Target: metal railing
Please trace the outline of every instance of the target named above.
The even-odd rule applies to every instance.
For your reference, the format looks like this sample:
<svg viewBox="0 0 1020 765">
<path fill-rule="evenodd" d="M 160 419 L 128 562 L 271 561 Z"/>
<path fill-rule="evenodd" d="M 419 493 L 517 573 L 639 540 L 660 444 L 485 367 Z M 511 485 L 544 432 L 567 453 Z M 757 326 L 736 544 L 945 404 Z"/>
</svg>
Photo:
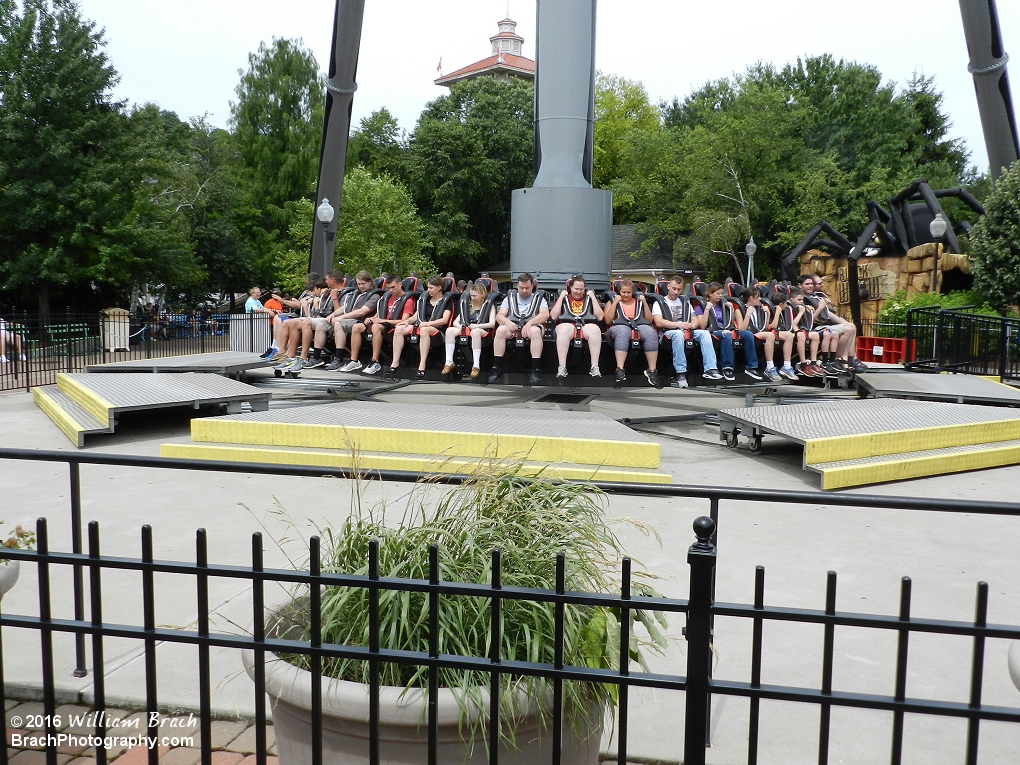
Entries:
<svg viewBox="0 0 1020 765">
<path fill-rule="evenodd" d="M 998 376 L 1005 380 L 1020 380 L 1020 319 L 986 315 L 972 312 L 972 306 L 952 309 L 933 307 L 910 309 L 907 313 L 907 339 L 916 343 L 916 360 L 907 364 L 907 368 L 931 370 L 937 372 L 948 371 L 967 374 Z"/>
<path fill-rule="evenodd" d="M 1020 504 L 708 487 L 595 484 L 606 493 L 709 499 L 711 516 L 695 520 L 696 542 L 689 548 L 690 586 L 688 599 L 631 595 L 629 562 L 624 563 L 619 594 L 565 592 L 565 556 L 556 560 L 556 587 L 551 590 L 500 587 L 498 550 L 493 552 L 491 585 L 440 581 L 437 548 L 431 548 L 429 580 L 380 577 L 376 547 L 370 551 L 367 576 L 322 573 L 318 538 L 309 543 L 309 571 L 264 568 L 261 534 L 253 534 L 251 567 L 210 565 L 205 531 L 197 530 L 195 563 L 154 560 L 151 527 L 142 527 L 142 559 L 106 556 L 101 553 L 99 525 L 88 525 L 88 552 L 82 552 L 80 465 L 85 464 L 317 477 L 354 477 L 350 470 L 240 464 L 0 449 L 0 459 L 67 462 L 71 478 L 72 553 L 50 551 L 46 519 L 37 522 L 37 551 L 0 549 L 0 559 L 16 559 L 39 568 L 39 616 L 2 613 L 0 625 L 40 632 L 44 713 L 51 717 L 55 712 L 53 633 L 74 633 L 80 674 L 85 675 L 85 640 L 90 637 L 93 667 L 102 667 L 105 638 L 127 638 L 144 643 L 146 708 L 150 715 L 158 711 L 156 644 L 164 642 L 197 646 L 202 763 L 210 765 L 211 699 L 209 653 L 213 647 L 253 650 L 257 763 L 266 763 L 265 654 L 279 652 L 311 656 L 313 689 L 322 686 L 316 669 L 327 658 L 363 659 L 372 667 L 369 714 L 373 762 L 378 762 L 379 698 L 378 663 L 397 662 L 426 668 L 432 690 L 440 667 L 489 674 L 494 701 L 487 725 L 489 742 L 500 736 L 498 696 L 500 675 L 524 675 L 546 679 L 552 686 L 552 763 L 558 763 L 563 733 L 562 684 L 566 681 L 613 684 L 619 688 L 618 764 L 627 762 L 629 688 L 649 688 L 686 692 L 684 764 L 701 765 L 710 741 L 711 697 L 723 695 L 750 699 L 747 760 L 750 765 L 758 761 L 761 701 L 779 700 L 815 705 L 819 711 L 818 762 L 828 762 L 832 709 L 853 708 L 883 711 L 893 714 L 889 762 L 898 764 L 903 756 L 904 718 L 909 713 L 967 720 L 966 764 L 977 764 L 982 722 L 1020 723 L 1020 709 L 982 703 L 982 682 L 986 640 L 1020 638 L 1020 625 L 987 624 L 988 585 L 978 583 L 976 614 L 972 621 L 912 618 L 910 579 L 903 578 L 898 616 L 837 611 L 837 578 L 829 571 L 824 610 L 765 607 L 765 568 L 757 568 L 753 603 L 717 603 L 714 594 L 720 503 L 727 500 L 883 508 L 1020 517 Z M 371 614 L 367 645 L 341 645 L 278 639 L 267 633 L 264 612 L 265 584 L 273 581 L 309 587 L 313 635 L 321 587 L 351 587 L 369 590 L 370 609 L 378 609 L 379 595 L 389 591 L 412 591 L 426 594 L 431 626 L 429 652 L 398 651 L 387 646 Z M 685 675 L 635 671 L 624 652 L 618 670 L 563 665 L 563 620 L 566 607 L 619 609 L 621 646 L 630 645 L 630 613 L 636 609 L 686 615 L 687 658 Z M 553 604 L 555 611 L 555 662 L 547 663 L 506 659 L 495 650 L 486 658 L 438 653 L 437 616 L 442 597 L 481 597 L 491 602 L 493 646 L 499 646 L 501 603 L 510 600 Z M 960 636 L 972 640 L 970 684 L 967 703 L 907 697 L 908 646 L 914 633 Z M 851 628 L 895 632 L 898 638 L 893 695 L 837 691 L 832 685 L 836 629 Z M 824 631 L 822 680 L 818 688 L 762 684 L 762 629 L 766 621 L 822 625 Z M 715 617 L 749 619 L 752 625 L 751 668 L 749 681 L 713 680 L 712 655 Z M 217 577 L 252 583 L 252 636 L 211 632 L 209 624 L 209 582 Z M 197 630 L 155 626 L 154 574 L 169 573 L 191 577 L 198 598 Z M 142 573 L 143 625 L 111 624 L 103 620 L 102 573 L 113 569 Z M 52 615 L 51 566 L 72 566 L 75 603 L 73 620 Z M 436 762 L 436 706 L 427 704 L 428 762 Z M 373 471 L 360 477 L 396 481 L 420 480 L 416 473 Z M 96 711 L 106 708 L 104 675 L 92 674 Z M 322 763 L 321 725 L 312 739 L 313 763 Z M 89 573 L 90 615 L 85 617 L 83 573 Z M 312 690 L 312 721 L 321 715 L 321 697 Z M 466 477 L 442 475 L 429 480 L 449 484 L 461 483 Z M 56 745 L 49 743 L 46 753 L 49 765 L 56 764 Z M 100 744 L 95 754 L 98 765 L 105 765 L 106 753 Z M 498 762 L 498 747 L 489 747 L 489 762 Z M 149 749 L 149 765 L 158 763 L 158 749 Z M 95 737 L 106 737 L 100 714 Z"/>
<path fill-rule="evenodd" d="M 271 318 L 268 314 L 180 313 L 171 312 L 148 316 L 138 315 L 106 316 L 101 313 L 49 313 L 8 312 L 0 314 L 6 362 L 0 363 L 0 391 L 22 389 L 55 384 L 58 372 L 79 372 L 90 366 L 115 362 L 228 351 L 261 352 L 266 350 L 271 332 Z"/>
</svg>

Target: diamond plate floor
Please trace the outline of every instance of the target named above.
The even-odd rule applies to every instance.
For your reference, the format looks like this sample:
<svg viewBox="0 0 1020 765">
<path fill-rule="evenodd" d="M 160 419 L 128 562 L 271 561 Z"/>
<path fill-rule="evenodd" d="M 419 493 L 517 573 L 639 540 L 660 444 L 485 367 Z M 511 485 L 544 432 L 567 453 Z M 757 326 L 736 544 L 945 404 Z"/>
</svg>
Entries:
<svg viewBox="0 0 1020 765">
<path fill-rule="evenodd" d="M 860 373 L 856 378 L 858 386 L 872 396 L 876 397 L 1000 405 L 1020 407 L 1020 389 L 996 381 L 973 375 L 951 374 L 930 374 L 901 372 L 897 373 Z"/>
<path fill-rule="evenodd" d="M 265 368 L 265 361 L 254 353 L 230 352 L 219 352 L 126 361 L 95 365 L 87 367 L 87 372 L 200 372 L 224 375 L 231 375 L 252 369 Z"/>
</svg>

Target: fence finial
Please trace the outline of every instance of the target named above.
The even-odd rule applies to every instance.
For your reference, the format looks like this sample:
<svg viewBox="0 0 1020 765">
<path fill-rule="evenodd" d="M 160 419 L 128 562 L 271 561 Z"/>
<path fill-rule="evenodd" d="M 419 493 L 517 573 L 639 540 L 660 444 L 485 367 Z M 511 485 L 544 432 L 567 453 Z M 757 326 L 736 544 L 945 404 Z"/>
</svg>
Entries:
<svg viewBox="0 0 1020 765">
<path fill-rule="evenodd" d="M 711 539 L 715 532 L 716 524 L 709 516 L 700 516 L 693 522 L 693 528 L 698 540 L 690 549 L 700 551 L 714 551 L 714 546 Z"/>
</svg>

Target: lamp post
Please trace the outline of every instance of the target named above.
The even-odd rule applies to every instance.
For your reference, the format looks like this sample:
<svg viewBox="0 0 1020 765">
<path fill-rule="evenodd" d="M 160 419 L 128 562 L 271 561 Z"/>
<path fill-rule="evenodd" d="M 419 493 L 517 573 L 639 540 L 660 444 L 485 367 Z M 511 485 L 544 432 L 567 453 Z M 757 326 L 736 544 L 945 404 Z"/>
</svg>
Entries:
<svg viewBox="0 0 1020 765">
<path fill-rule="evenodd" d="M 745 246 L 745 252 L 748 258 L 747 277 L 747 287 L 751 287 L 755 283 L 754 268 L 754 256 L 757 250 L 757 246 L 753 239 L 752 235 Z"/>
<path fill-rule="evenodd" d="M 935 293 L 938 289 L 938 271 L 939 253 L 941 245 L 941 241 L 946 232 L 948 226 L 947 219 L 940 213 L 929 223 L 929 230 L 933 238 L 935 246 L 931 279 L 930 292 Z"/>
<path fill-rule="evenodd" d="M 324 197 L 322 201 L 316 210 L 316 216 L 323 227 L 323 268 L 322 273 L 324 274 L 332 268 L 332 259 L 330 251 L 330 243 L 334 239 L 335 234 L 329 231 L 329 225 L 333 220 L 335 215 L 335 211 L 328 199 Z"/>
</svg>

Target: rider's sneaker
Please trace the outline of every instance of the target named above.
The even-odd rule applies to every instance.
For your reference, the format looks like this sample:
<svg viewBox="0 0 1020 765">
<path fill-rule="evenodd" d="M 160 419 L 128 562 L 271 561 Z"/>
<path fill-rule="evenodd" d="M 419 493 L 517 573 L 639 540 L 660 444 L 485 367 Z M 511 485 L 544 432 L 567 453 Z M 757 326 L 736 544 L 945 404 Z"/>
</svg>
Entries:
<svg viewBox="0 0 1020 765">
<path fill-rule="evenodd" d="M 773 367 L 766 369 L 765 374 L 769 381 L 774 382 L 780 382 L 782 378 L 777 370 Z"/>
<path fill-rule="evenodd" d="M 274 369 L 279 371 L 283 371 L 287 369 L 299 359 L 296 358 L 285 358 L 283 361 L 275 366 Z"/>
<path fill-rule="evenodd" d="M 682 389 L 688 388 L 689 386 L 686 377 L 682 375 L 678 377 L 671 381 L 671 387 Z"/>
<path fill-rule="evenodd" d="M 852 371 L 856 373 L 860 372 L 864 372 L 868 371 L 868 367 L 858 359 L 855 357 L 848 359 L 848 365 Z"/>
<path fill-rule="evenodd" d="M 380 363 L 376 361 L 372 361 L 368 366 L 364 368 L 363 373 L 367 375 L 373 375 L 377 374 L 381 371 L 381 367 Z"/>
<path fill-rule="evenodd" d="M 731 382 L 735 380 L 735 375 L 733 369 L 729 368 L 723 369 L 722 375 L 723 379 Z"/>
<path fill-rule="evenodd" d="M 714 381 L 723 380 L 723 375 L 716 369 L 712 369 L 708 370 L 705 370 L 701 376 L 705 379 Z"/>
<path fill-rule="evenodd" d="M 599 366 L 592 366 L 589 372 L 590 376 L 594 378 L 601 378 L 601 372 Z"/>
<path fill-rule="evenodd" d="M 339 369 L 340 372 L 351 373 L 360 371 L 363 367 L 362 363 L 355 359 L 353 359 Z"/>
<path fill-rule="evenodd" d="M 656 370 L 650 369 L 644 370 L 644 374 L 649 383 L 650 384 L 657 389 L 662 387 L 661 383 Z"/>
<path fill-rule="evenodd" d="M 796 381 L 798 377 L 796 370 L 795 371 L 791 365 L 785 365 L 779 369 L 779 375 L 789 380 Z"/>
<path fill-rule="evenodd" d="M 267 351 L 258 357 L 265 360 L 270 358 L 278 353 L 277 349 L 270 347 Z"/>
<path fill-rule="evenodd" d="M 308 369 L 323 367 L 327 364 L 321 357 L 303 361 L 303 368 Z"/>
<path fill-rule="evenodd" d="M 563 365 L 558 367 L 556 377 L 559 378 L 566 378 L 568 375 L 567 371 L 567 367 Z"/>
<path fill-rule="evenodd" d="M 744 369 L 744 374 L 754 380 L 759 381 L 763 380 L 761 373 L 757 369 L 753 369 L 748 367 Z"/>
</svg>

